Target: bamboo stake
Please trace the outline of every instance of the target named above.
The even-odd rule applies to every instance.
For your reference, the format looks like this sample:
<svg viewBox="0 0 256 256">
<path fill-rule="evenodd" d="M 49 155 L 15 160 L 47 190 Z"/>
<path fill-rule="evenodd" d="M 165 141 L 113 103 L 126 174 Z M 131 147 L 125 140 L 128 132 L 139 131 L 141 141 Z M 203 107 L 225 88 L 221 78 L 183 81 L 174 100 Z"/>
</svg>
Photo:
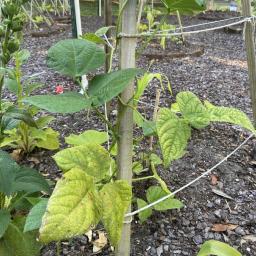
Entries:
<svg viewBox="0 0 256 256">
<path fill-rule="evenodd" d="M 181 36 L 183 44 L 185 44 L 185 37 L 183 33 L 183 28 L 180 15 L 179 11 L 177 10 L 176 12 L 179 25 L 180 29 L 180 32 L 183 34 Z"/>
<path fill-rule="evenodd" d="M 253 115 L 254 123 L 255 126 L 256 122 L 256 65 L 255 52 L 254 31 L 254 24 L 250 21 L 249 21 L 245 23 L 245 44 L 247 56 L 247 61 L 249 78 L 250 88 L 250 93 L 252 104 Z M 251 2 L 250 0 L 242 0 L 242 9 L 243 15 L 247 17 L 251 17 L 252 15 Z"/>
<path fill-rule="evenodd" d="M 106 27 L 111 26 L 112 26 L 112 0 L 104 0 L 104 15 L 105 25 Z M 106 73 L 110 71 L 111 63 L 111 52 L 112 50 L 110 46 L 106 45 L 105 46 L 105 52 L 107 57 L 105 63 L 105 71 Z M 108 117 L 111 111 L 111 102 L 112 101 L 108 102 L 106 107 L 107 115 Z M 107 35 L 106 33 L 107 38 L 111 38 L 111 30 L 108 30 Z"/>
<path fill-rule="evenodd" d="M 133 110 L 130 108 L 120 103 L 119 104 L 119 122 L 118 133 L 120 137 L 118 141 L 118 178 L 127 180 L 127 182 L 131 184 L 132 180 L 132 159 L 133 137 Z M 121 25 L 122 31 L 128 34 L 133 33 L 137 31 L 136 26 L 136 8 L 137 0 L 120 0 L 120 10 L 125 3 L 126 3 L 122 13 L 121 21 Z M 120 41 L 120 68 L 122 69 L 135 67 L 135 57 L 136 39 L 132 38 L 122 38 Z M 123 226 L 123 229 L 121 239 L 116 249 L 116 256 L 130 256 L 130 244 L 131 228 L 131 224 L 128 218 Z M 134 91 L 134 84 L 133 82 L 121 93 L 121 100 L 126 103 L 133 97 Z M 130 206 L 128 210 L 130 212 Z"/>
</svg>

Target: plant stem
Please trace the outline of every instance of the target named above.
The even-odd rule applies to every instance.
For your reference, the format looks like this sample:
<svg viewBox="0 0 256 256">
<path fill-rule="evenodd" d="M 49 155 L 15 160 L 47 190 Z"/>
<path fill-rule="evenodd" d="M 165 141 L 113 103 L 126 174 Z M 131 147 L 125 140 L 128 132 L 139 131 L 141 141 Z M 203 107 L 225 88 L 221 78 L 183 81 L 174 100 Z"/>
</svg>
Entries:
<svg viewBox="0 0 256 256">
<path fill-rule="evenodd" d="M 3 209 L 5 205 L 5 194 L 1 192 L 0 193 L 0 209 Z"/>
<path fill-rule="evenodd" d="M 139 178 L 132 179 L 132 182 L 136 182 L 145 180 L 155 178 L 155 176 L 154 175 L 150 175 L 152 176 L 148 176 Z"/>
<path fill-rule="evenodd" d="M 151 168 L 154 175 L 154 177 L 158 182 L 162 188 L 166 193 L 171 193 L 171 191 L 169 190 L 167 185 L 166 184 L 161 178 L 158 174 L 156 170 L 155 166 L 151 161 Z"/>
<path fill-rule="evenodd" d="M 21 72 L 21 65 L 18 55 L 18 53 L 16 53 L 15 60 L 15 72 L 16 80 L 18 88 L 17 99 L 18 106 L 19 108 L 22 107 L 22 92 L 21 75 L 22 75 Z"/>
<path fill-rule="evenodd" d="M 56 243 L 56 250 L 57 256 L 60 256 L 61 254 L 61 242 L 59 241 L 57 242 Z"/>
<path fill-rule="evenodd" d="M 105 123 L 107 124 L 109 128 L 112 132 L 116 140 L 118 140 L 119 137 L 115 130 L 114 126 L 111 124 L 109 120 L 107 120 L 105 116 L 96 108 L 94 108 L 95 111 L 98 117 L 100 117 L 104 122 Z"/>
</svg>

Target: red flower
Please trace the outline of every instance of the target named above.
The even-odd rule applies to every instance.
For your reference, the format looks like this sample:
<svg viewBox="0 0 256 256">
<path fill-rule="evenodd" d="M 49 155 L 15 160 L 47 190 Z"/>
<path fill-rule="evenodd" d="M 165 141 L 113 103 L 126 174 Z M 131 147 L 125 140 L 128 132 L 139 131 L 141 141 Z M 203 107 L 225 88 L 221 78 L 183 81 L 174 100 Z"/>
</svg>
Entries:
<svg viewBox="0 0 256 256">
<path fill-rule="evenodd" d="M 64 90 L 63 86 L 59 85 L 57 85 L 55 89 L 55 91 L 57 94 L 61 94 L 65 91 Z"/>
</svg>

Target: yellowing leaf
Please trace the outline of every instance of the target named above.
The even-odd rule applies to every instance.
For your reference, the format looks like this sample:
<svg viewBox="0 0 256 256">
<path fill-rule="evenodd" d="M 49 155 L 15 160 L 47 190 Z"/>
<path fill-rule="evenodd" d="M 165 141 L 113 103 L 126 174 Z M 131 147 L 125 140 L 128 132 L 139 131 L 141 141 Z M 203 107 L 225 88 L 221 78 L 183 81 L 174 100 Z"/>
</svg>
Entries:
<svg viewBox="0 0 256 256">
<path fill-rule="evenodd" d="M 210 118 L 211 121 L 216 122 L 225 122 L 237 125 L 255 133 L 256 132 L 253 125 L 250 120 L 247 116 L 246 114 L 239 110 L 234 108 L 222 107 L 215 106 L 210 103 L 207 101 L 205 101 L 205 105 L 207 108 L 208 114 Z"/>
<path fill-rule="evenodd" d="M 102 201 L 102 220 L 105 227 L 109 235 L 111 244 L 116 246 L 119 240 L 120 240 L 125 213 L 130 205 L 132 196 L 132 190 L 130 185 L 125 181 L 120 180 L 115 182 L 106 184 L 100 192 L 100 197 Z"/>
<path fill-rule="evenodd" d="M 90 229 L 91 225 L 98 223 L 100 215 L 99 209 L 99 200 L 95 186 L 93 177 L 89 176 L 83 171 L 77 168 L 74 168 L 66 173 L 62 179 L 58 181 L 53 193 L 48 202 L 47 209 L 42 221 L 42 225 L 40 229 L 40 240 L 44 243 L 48 243 L 52 241 L 57 241 L 70 238 L 84 233 Z"/>
<path fill-rule="evenodd" d="M 179 158 L 184 155 L 184 151 L 187 145 L 188 140 L 191 134 L 191 129 L 187 123 L 182 119 L 178 118 L 175 114 L 171 112 L 171 110 L 166 108 L 162 108 L 159 112 L 156 124 L 157 128 L 157 131 L 164 160 L 165 166 L 169 165 L 171 161 Z"/>
<path fill-rule="evenodd" d="M 188 120 L 189 122 L 193 127 L 198 129 L 206 127 L 210 122 L 209 115 L 205 107 L 201 102 L 197 96 L 191 92 L 180 92 L 177 96 L 176 98 L 179 109 L 184 117 L 184 118 Z"/>
<path fill-rule="evenodd" d="M 94 177 L 98 180 L 101 180 L 108 176 L 110 172 L 111 159 L 108 152 L 101 146 L 92 144 L 85 144 L 87 145 L 78 146 L 70 148 L 65 149 L 57 153 L 54 157 L 54 159 L 60 168 L 65 172 L 73 168 L 79 168 L 85 172 L 89 175 Z"/>
<path fill-rule="evenodd" d="M 79 145 L 90 144 L 96 144 L 100 145 L 107 141 L 109 137 L 107 133 L 105 132 L 99 132 L 95 130 L 88 130 L 78 135 L 72 134 L 69 136 L 65 138 L 66 143 L 77 146 Z"/>
</svg>

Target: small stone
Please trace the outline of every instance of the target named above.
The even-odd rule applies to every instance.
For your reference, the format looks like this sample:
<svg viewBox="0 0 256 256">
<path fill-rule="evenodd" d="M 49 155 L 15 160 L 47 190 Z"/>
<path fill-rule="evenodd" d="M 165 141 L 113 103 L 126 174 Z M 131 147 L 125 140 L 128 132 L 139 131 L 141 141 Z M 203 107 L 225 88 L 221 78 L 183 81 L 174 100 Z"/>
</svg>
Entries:
<svg viewBox="0 0 256 256">
<path fill-rule="evenodd" d="M 216 210 L 214 212 L 215 216 L 218 216 L 216 217 L 221 218 L 221 209 Z"/>
<path fill-rule="evenodd" d="M 203 240 L 201 236 L 202 235 L 196 235 L 193 239 L 194 243 L 197 245 L 202 244 Z"/>
<path fill-rule="evenodd" d="M 235 230 L 236 234 L 242 235 L 246 235 L 246 233 L 241 227 L 237 227 Z"/>
<path fill-rule="evenodd" d="M 157 255 L 157 256 L 161 256 L 163 252 L 163 246 L 162 245 L 160 246 L 156 249 Z"/>
<path fill-rule="evenodd" d="M 214 204 L 212 202 L 208 202 L 207 205 L 208 208 L 213 208 Z"/>
<path fill-rule="evenodd" d="M 164 251 L 168 252 L 169 250 L 169 246 L 168 245 L 164 245 Z"/>
</svg>

